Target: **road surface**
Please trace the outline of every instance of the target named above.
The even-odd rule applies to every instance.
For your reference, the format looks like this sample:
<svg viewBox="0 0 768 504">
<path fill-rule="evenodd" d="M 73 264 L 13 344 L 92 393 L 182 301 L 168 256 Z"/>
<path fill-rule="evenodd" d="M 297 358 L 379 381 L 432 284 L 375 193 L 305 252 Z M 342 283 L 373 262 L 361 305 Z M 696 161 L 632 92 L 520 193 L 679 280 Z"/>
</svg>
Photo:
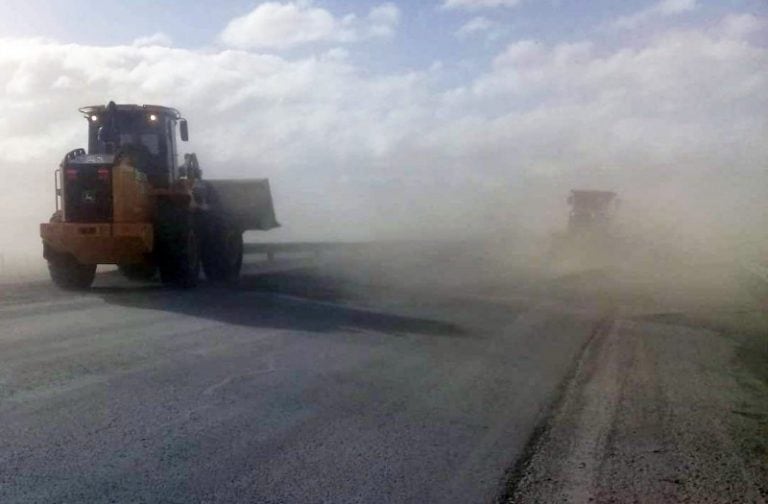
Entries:
<svg viewBox="0 0 768 504">
<path fill-rule="evenodd" d="M 522 454 L 533 431 L 545 419 L 582 349 L 605 320 L 607 309 L 588 300 L 561 303 L 529 291 L 513 296 L 452 295 L 384 297 L 366 301 L 345 297 L 336 286 L 293 275 L 248 276 L 238 288 L 206 287 L 184 293 L 102 276 L 91 293 L 63 293 L 43 282 L 4 288 L 0 297 L 0 503 L 145 503 L 248 502 L 259 503 L 382 502 L 455 503 L 491 502 L 503 493 L 511 469 Z"/>
</svg>

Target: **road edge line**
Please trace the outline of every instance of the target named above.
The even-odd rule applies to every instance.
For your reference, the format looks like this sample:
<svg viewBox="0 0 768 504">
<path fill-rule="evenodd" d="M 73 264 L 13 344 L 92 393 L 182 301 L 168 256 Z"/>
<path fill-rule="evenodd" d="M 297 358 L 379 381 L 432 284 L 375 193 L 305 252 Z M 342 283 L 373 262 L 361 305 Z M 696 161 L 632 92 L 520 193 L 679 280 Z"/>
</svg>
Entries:
<svg viewBox="0 0 768 504">
<path fill-rule="evenodd" d="M 602 340 L 606 338 L 613 329 L 616 319 L 616 310 L 612 308 L 603 316 L 597 320 L 590 334 L 579 350 L 576 357 L 565 376 L 556 389 L 553 400 L 544 411 L 525 444 L 521 454 L 512 466 L 506 471 L 501 484 L 501 491 L 496 499 L 494 504 L 513 504 L 521 489 L 520 485 L 530 468 L 535 456 L 546 441 L 559 411 L 561 411 L 582 370 L 592 351 L 598 349 Z"/>
</svg>

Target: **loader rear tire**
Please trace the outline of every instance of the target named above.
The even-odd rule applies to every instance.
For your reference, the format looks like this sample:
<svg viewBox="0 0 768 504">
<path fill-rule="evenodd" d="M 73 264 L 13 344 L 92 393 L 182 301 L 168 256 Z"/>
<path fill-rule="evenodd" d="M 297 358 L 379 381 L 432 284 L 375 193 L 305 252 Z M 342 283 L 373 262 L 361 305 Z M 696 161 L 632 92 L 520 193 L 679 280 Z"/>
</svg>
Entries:
<svg viewBox="0 0 768 504">
<path fill-rule="evenodd" d="M 95 278 L 96 265 L 88 265 L 80 263 L 72 256 L 68 254 L 58 254 L 51 256 L 48 260 L 48 268 L 52 281 L 60 288 L 67 290 L 84 290 L 90 288 Z"/>
<path fill-rule="evenodd" d="M 243 236 L 241 231 L 230 226 L 217 222 L 210 222 L 205 230 L 201 253 L 202 265 L 206 278 L 213 283 L 233 283 L 239 276 L 243 260 Z"/>
<path fill-rule="evenodd" d="M 162 283 L 185 289 L 197 287 L 200 269 L 200 247 L 192 216 L 188 209 L 178 206 L 169 201 L 160 201 L 157 208 L 158 216 L 155 227 L 156 233 L 157 255 L 156 260 L 159 270 Z"/>
</svg>

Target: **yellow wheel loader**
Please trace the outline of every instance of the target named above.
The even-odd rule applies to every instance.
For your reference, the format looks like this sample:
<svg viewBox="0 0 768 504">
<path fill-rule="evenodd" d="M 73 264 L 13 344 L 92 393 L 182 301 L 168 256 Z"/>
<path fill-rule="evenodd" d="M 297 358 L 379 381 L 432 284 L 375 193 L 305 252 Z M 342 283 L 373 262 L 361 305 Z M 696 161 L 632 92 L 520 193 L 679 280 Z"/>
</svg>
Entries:
<svg viewBox="0 0 768 504">
<path fill-rule="evenodd" d="M 67 153 L 55 173 L 56 210 L 50 221 L 40 226 L 44 254 L 53 282 L 64 289 L 87 289 L 93 283 L 97 264 L 116 264 L 124 275 L 132 279 L 151 279 L 158 276 L 163 283 L 185 288 L 197 286 L 201 267 L 208 280 L 216 283 L 233 281 L 238 277 L 243 260 L 243 233 L 248 230 L 267 230 L 277 227 L 269 184 L 267 179 L 233 180 L 203 180 L 196 154 L 184 154 L 182 163 L 178 164 L 177 137 L 186 142 L 188 138 L 188 124 L 174 108 L 150 105 L 119 105 L 112 102 L 105 106 L 90 106 L 79 109 L 88 122 L 88 150 L 76 149 Z"/>
</svg>

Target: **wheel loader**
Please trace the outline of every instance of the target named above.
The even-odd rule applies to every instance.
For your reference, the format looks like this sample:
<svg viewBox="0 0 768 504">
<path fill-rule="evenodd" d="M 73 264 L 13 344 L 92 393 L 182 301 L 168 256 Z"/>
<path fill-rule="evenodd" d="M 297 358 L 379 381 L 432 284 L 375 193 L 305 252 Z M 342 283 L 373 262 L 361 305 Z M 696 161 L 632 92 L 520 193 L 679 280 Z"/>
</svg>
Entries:
<svg viewBox="0 0 768 504">
<path fill-rule="evenodd" d="M 90 106 L 79 109 L 88 123 L 88 149 L 74 149 L 66 154 L 55 172 L 55 212 L 49 222 L 40 225 L 44 256 L 53 282 L 63 289 L 87 289 L 92 285 L 98 264 L 116 265 L 130 279 L 152 279 L 158 276 L 163 283 L 183 288 L 196 287 L 202 269 L 207 279 L 213 283 L 231 282 L 238 277 L 243 261 L 243 232 L 250 230 L 267 230 L 280 226 L 276 221 L 268 179 L 234 180 L 204 180 L 196 154 L 183 154 L 183 163 L 179 163 L 178 138 L 186 143 L 189 136 L 188 123 L 176 109 L 162 106 L 108 103 L 108 105 Z"/>
</svg>

